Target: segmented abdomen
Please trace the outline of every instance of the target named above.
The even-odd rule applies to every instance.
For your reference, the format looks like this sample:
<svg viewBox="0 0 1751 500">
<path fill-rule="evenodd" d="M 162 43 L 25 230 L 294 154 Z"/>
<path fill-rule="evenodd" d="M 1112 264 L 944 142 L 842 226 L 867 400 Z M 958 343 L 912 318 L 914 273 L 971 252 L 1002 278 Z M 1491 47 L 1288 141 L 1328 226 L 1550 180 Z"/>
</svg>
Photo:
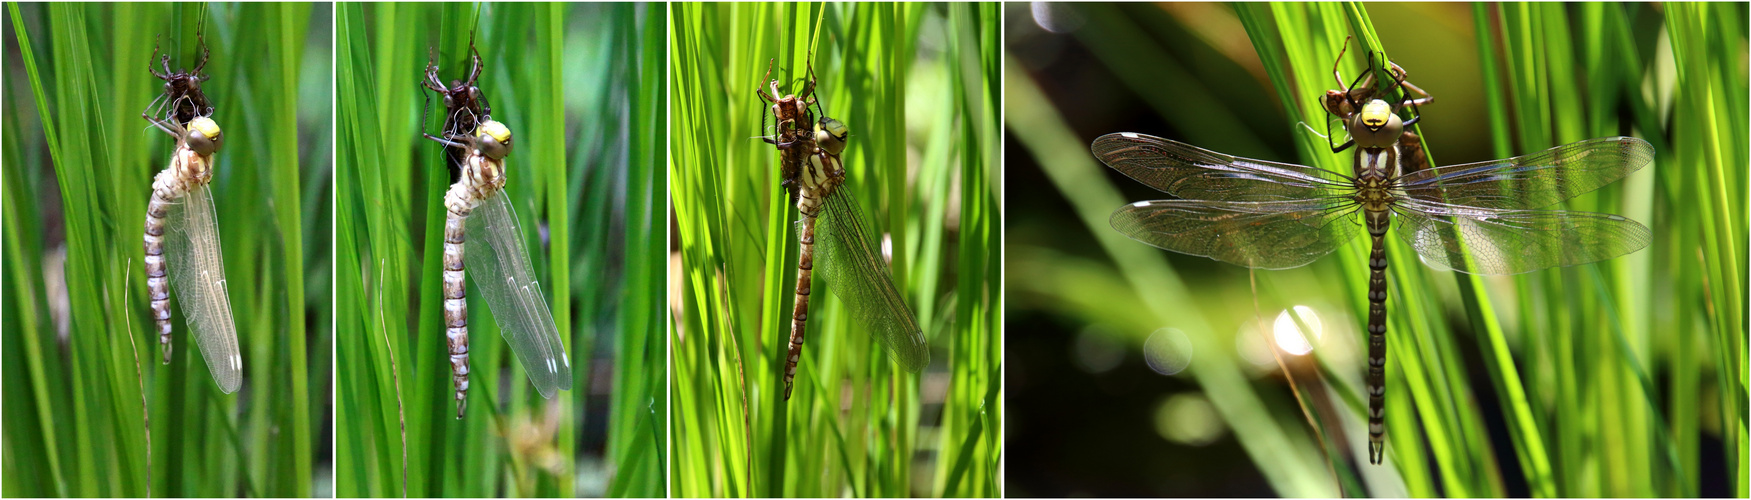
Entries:
<svg viewBox="0 0 1751 500">
<path fill-rule="evenodd" d="M 463 418 L 469 381 L 467 309 L 465 297 L 464 244 L 465 240 L 464 229 L 468 211 L 452 208 L 447 211 L 443 259 L 444 314 L 449 354 L 457 406 L 457 419 Z"/>
<path fill-rule="evenodd" d="M 804 341 L 813 266 L 815 217 L 820 210 L 820 201 L 815 195 L 815 190 L 805 188 L 798 201 L 799 214 L 798 229 L 799 252 L 797 282 L 794 302 L 791 334 L 784 375 L 785 399 L 789 399 L 792 391 L 795 372 Z"/>
<path fill-rule="evenodd" d="M 153 190 L 146 214 L 144 241 L 144 263 L 147 275 L 150 305 L 159 332 L 163 363 L 170 364 L 172 349 L 172 338 L 171 313 L 169 303 L 169 288 L 165 258 L 163 254 L 165 219 L 172 202 L 157 190 Z M 181 193 L 164 193 L 176 197 Z"/>
<path fill-rule="evenodd" d="M 1369 405 L 1368 419 L 1370 460 L 1372 464 L 1380 464 L 1383 458 L 1384 446 L 1384 407 L 1386 348 L 1386 320 L 1385 309 L 1387 294 L 1387 287 L 1385 271 L 1387 267 L 1384 244 L 1385 233 L 1390 223 L 1389 212 L 1367 212 L 1367 227 L 1371 237 L 1368 322 L 1369 344 L 1369 365 L 1366 377 Z"/>
</svg>

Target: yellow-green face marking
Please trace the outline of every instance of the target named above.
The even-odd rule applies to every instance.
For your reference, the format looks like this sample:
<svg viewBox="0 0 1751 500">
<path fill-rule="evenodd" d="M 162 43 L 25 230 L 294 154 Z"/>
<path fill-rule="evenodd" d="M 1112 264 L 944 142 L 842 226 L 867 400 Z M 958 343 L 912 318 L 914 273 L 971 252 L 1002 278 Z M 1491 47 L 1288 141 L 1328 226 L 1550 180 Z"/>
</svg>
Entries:
<svg viewBox="0 0 1751 500">
<path fill-rule="evenodd" d="M 500 122 L 490 120 L 481 124 L 477 129 L 475 135 L 478 150 L 486 156 L 495 160 L 501 160 L 508 155 L 512 147 L 512 136 L 508 128 Z"/>
</svg>

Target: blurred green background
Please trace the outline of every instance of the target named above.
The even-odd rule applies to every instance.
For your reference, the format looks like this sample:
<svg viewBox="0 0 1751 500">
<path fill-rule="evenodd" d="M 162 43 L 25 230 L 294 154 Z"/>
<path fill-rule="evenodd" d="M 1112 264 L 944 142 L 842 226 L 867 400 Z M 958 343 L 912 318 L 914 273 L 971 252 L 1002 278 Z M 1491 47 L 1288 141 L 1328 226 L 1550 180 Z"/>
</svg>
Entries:
<svg viewBox="0 0 1751 500">
<path fill-rule="evenodd" d="M 1001 368 L 998 139 L 1000 46 L 997 4 L 849 3 L 673 3 L 672 16 L 673 163 L 672 315 L 674 468 L 670 477 L 677 496 L 786 496 L 817 497 L 998 496 L 999 490 Z M 932 362 L 919 376 L 900 370 L 819 280 L 810 304 L 807 339 L 790 401 L 784 400 L 782 381 L 796 281 L 795 209 L 779 183 L 777 150 L 760 140 L 762 116 L 771 112 L 754 92 L 770 79 L 780 80 L 782 93 L 797 93 L 811 64 L 819 80 L 815 92 L 826 113 L 850 126 L 842 195 L 855 196 L 890 256 L 894 281 L 930 342 Z"/>
<path fill-rule="evenodd" d="M 341 202 L 337 221 L 338 315 L 339 366 L 338 496 L 411 497 L 582 496 L 663 497 L 664 345 L 660 330 L 663 260 L 660 209 L 666 187 L 662 171 L 665 97 L 662 88 L 665 18 L 652 4 L 479 4 L 343 3 L 338 6 L 337 92 Z M 470 33 L 486 67 L 477 84 L 492 104 L 493 118 L 510 127 L 517 143 L 507 160 L 507 191 L 521 222 L 530 258 L 572 361 L 573 389 L 544 401 L 511 355 L 483 301 L 470 301 L 471 385 L 466 419 L 457 421 L 441 315 L 443 194 L 456 175 L 443 159 L 442 146 L 420 136 L 423 105 L 431 93 L 418 86 L 433 49 L 445 83 L 465 76 Z M 444 111 L 436 98 L 425 130 L 437 130 Z"/>
<path fill-rule="evenodd" d="M 4 495 L 113 497 L 320 496 L 332 493 L 330 275 L 332 12 L 329 4 L 8 3 L 5 28 L 4 143 L 4 316 L 3 453 Z M 175 68 L 193 68 L 200 21 L 211 55 L 203 88 L 227 137 L 212 184 L 231 302 L 246 370 L 241 391 L 221 395 L 177 311 L 172 364 L 163 366 L 145 289 L 141 242 L 152 177 L 165 167 L 175 141 L 139 117 L 164 86 L 147 71 L 156 37 Z"/>
<path fill-rule="evenodd" d="M 1034 4 L 1005 5 L 1008 196 L 1026 201 L 1007 220 L 1009 367 L 1011 496 L 1746 496 L 1747 486 L 1745 331 L 1747 108 L 1746 4 Z M 1352 244 L 1303 269 L 1251 273 L 1240 267 L 1154 249 L 1119 235 L 1106 222 L 1112 211 L 1129 202 L 1169 198 L 1100 164 L 1088 151 L 1093 138 L 1116 131 L 1157 135 L 1233 155 L 1349 171 L 1349 160 L 1307 129 L 1325 131 L 1318 96 L 1337 85 L 1330 74 L 1342 42 L 1352 34 L 1342 73 L 1352 79 L 1365 65 L 1364 48 L 1383 49 L 1437 100 L 1422 109 L 1421 132 L 1432 162 L 1445 165 L 1508 157 L 1592 137 L 1632 135 L 1649 139 L 1658 152 L 1651 167 L 1558 207 L 1621 214 L 1650 226 L 1656 238 L 1649 248 L 1611 261 L 1509 277 L 1482 277 L 1430 270 L 1395 238 L 1389 238 L 1387 466 L 1367 466 L 1364 392 L 1366 244 Z M 1292 305 L 1324 326 L 1308 357 L 1281 352 L 1288 378 L 1271 347 L 1301 339 L 1291 319 L 1274 342 L 1253 320 L 1274 323 Z"/>
</svg>

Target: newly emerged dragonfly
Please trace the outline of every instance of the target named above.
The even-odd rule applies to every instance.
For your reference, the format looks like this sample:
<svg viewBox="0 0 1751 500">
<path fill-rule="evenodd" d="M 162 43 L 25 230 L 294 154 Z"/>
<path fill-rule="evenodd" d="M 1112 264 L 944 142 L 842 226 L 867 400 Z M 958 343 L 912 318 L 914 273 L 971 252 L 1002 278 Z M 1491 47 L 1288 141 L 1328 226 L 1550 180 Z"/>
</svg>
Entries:
<svg viewBox="0 0 1751 500">
<path fill-rule="evenodd" d="M 489 117 L 470 117 L 465 120 L 480 124 L 469 134 L 450 133 L 439 137 L 425 132 L 424 137 L 464 151 L 460 178 L 449 188 L 444 199 L 447 215 L 444 234 L 443 273 L 444 313 L 458 418 L 464 416 L 469 377 L 467 306 L 465 295 L 465 263 L 507 341 L 542 398 L 552 398 L 557 391 L 571 389 L 569 358 L 533 270 L 514 208 L 503 189 L 506 181 L 505 159 L 513 145 L 510 129 Z"/>
<path fill-rule="evenodd" d="M 887 350 L 898 365 L 911 372 L 921 371 L 930 361 L 925 337 L 897 290 L 875 241 L 868 237 L 861 208 L 848 189 L 841 189 L 846 174 L 840 157 L 848 143 L 849 129 L 842 123 L 821 113 L 816 121 L 808 106 L 818 104 L 812 93 L 814 82 L 812 72 L 801 94 L 779 97 L 778 81 L 769 81 L 770 94 L 758 92 L 762 99 L 773 104 L 769 110 L 778 123 L 773 137 L 767 140 L 780 150 L 784 186 L 791 189 L 799 215 L 795 225 L 800 248 L 791 333 L 784 374 L 785 400 L 790 397 L 804 339 L 812 274 L 818 267 L 830 289 L 843 301 L 851 312 L 853 325 L 867 330 Z M 802 128 L 812 123 L 812 130 Z"/>
<path fill-rule="evenodd" d="M 1171 140 L 1134 133 L 1109 134 L 1094 140 L 1090 150 L 1107 166 L 1180 199 L 1136 202 L 1116 210 L 1109 221 L 1116 230 L 1140 242 L 1168 250 L 1258 269 L 1287 269 L 1305 265 L 1349 242 L 1365 228 L 1371 242 L 1368 323 L 1369 342 L 1370 462 L 1380 464 L 1384 454 L 1383 399 L 1384 391 L 1386 274 L 1385 235 L 1394 224 L 1398 235 L 1430 267 L 1476 274 L 1508 275 L 1606 260 L 1642 249 L 1650 242 L 1650 230 L 1637 222 L 1615 215 L 1585 212 L 1537 210 L 1609 184 L 1649 164 L 1654 154 L 1648 142 L 1627 136 L 1591 139 L 1507 159 L 1408 171 L 1401 156 L 1401 136 L 1420 116 L 1405 120 L 1397 114 L 1412 101 L 1407 93 L 1395 104 L 1379 98 L 1359 103 L 1356 92 L 1340 91 L 1352 112 L 1344 121 L 1352 139 L 1332 148 L 1334 153 L 1356 146 L 1352 176 L 1308 166 L 1233 157 Z M 1402 72 L 1392 76 L 1395 88 L 1402 86 Z"/>
<path fill-rule="evenodd" d="M 157 128 L 176 138 L 177 143 L 166 168 L 155 177 L 145 220 L 144 250 L 150 303 L 159 332 L 164 364 L 169 364 L 172 351 L 169 292 L 175 290 L 190 331 L 222 393 L 233 393 L 241 386 L 242 362 L 227 291 L 214 203 L 209 186 L 216 166 L 215 154 L 223 145 L 223 134 L 216 122 L 206 115 L 196 115 L 184 125 L 158 116 L 174 114 L 163 107 L 179 108 L 187 103 L 188 97 L 173 102 L 161 95 L 141 115 Z"/>
</svg>

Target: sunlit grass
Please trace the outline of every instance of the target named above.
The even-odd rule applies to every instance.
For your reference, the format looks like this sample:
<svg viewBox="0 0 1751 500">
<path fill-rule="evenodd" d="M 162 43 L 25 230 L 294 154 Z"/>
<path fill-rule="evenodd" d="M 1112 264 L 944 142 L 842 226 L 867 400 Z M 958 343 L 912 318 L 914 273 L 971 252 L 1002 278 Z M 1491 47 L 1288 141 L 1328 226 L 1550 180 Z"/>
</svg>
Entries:
<svg viewBox="0 0 1751 500">
<path fill-rule="evenodd" d="M 663 396 L 665 345 L 657 340 L 663 258 L 660 207 L 664 94 L 660 90 L 663 18 L 654 6 L 634 4 L 384 4 L 342 4 L 337 16 L 341 186 L 338 240 L 339 264 L 338 325 L 352 334 L 340 338 L 337 455 L 339 496 L 400 496 L 404 486 L 409 496 L 663 496 L 660 416 L 666 413 Z M 493 117 L 514 131 L 517 147 L 508 158 L 507 193 L 518 210 L 533 264 L 573 362 L 573 389 L 543 400 L 513 361 L 483 301 L 470 306 L 471 386 L 467 418 L 457 421 L 441 319 L 442 194 L 452 181 L 439 145 L 420 136 L 425 91 L 418 87 L 430 50 L 437 49 L 443 79 L 461 78 L 471 32 L 486 68 L 478 84 L 492 105 Z M 589 414 L 607 411 L 607 435 L 585 435 Z M 593 375 L 610 372 L 609 394 L 592 394 Z M 612 477 L 582 475 L 579 470 L 613 471 Z M 442 102 L 432 102 L 434 124 L 443 112 Z"/>
<path fill-rule="evenodd" d="M 1366 464 L 1362 366 L 1321 358 L 1323 383 L 1297 372 L 1297 387 L 1325 391 L 1345 416 L 1325 420 L 1324 435 L 1348 438 L 1322 451 L 1296 408 L 1295 400 L 1242 379 L 1242 360 L 1221 355 L 1200 356 L 1189 371 L 1272 487 L 1282 495 L 1503 496 L 1513 484 L 1536 496 L 1698 496 L 1705 467 L 1723 468 L 1735 496 L 1747 492 L 1744 340 L 1745 226 L 1745 149 L 1744 5 L 1515 4 L 1474 8 L 1475 47 L 1451 60 L 1477 59 L 1476 67 L 1404 56 L 1434 53 L 1357 4 L 1241 4 L 1230 11 L 1248 38 L 1259 61 L 1235 60 L 1220 65 L 1262 65 L 1275 97 L 1282 111 L 1275 124 L 1227 114 L 1247 106 L 1166 92 L 1140 74 L 1209 48 L 1158 46 L 1136 34 L 1184 30 L 1189 17 L 1127 16 L 1111 6 L 1078 9 L 1089 21 L 1076 35 L 1137 93 L 1161 97 L 1152 109 L 1187 135 L 1180 139 L 1231 153 L 1349 171 L 1347 156 L 1329 154 L 1326 141 L 1298 125 L 1324 129 L 1317 97 L 1332 87 L 1331 64 L 1346 36 L 1357 36 L 1342 70 L 1348 77 L 1363 69 L 1358 48 L 1388 51 L 1425 90 L 1443 81 L 1434 75 L 1481 80 L 1488 127 L 1477 131 L 1489 153 L 1428 149 L 1434 164 L 1523 154 L 1591 137 L 1633 135 L 1653 142 L 1658 154 L 1652 167 L 1556 208 L 1617 213 L 1648 224 L 1656 238 L 1647 250 L 1601 263 L 1501 278 L 1438 272 L 1418 263 L 1414 253 L 1389 237 L 1387 438 L 1390 476 Z M 1088 139 L 1071 133 L 1059 115 L 1068 103 L 1052 103 L 1012 59 L 1007 114 L 1019 153 L 1033 156 L 1098 240 L 1103 260 L 1068 257 L 1036 240 L 1012 246 L 1011 272 L 1032 278 L 1016 285 L 1059 315 L 1126 325 L 1143 334 L 1167 323 L 1187 331 L 1201 353 L 1226 352 L 1238 322 L 1254 316 L 1253 300 L 1266 312 L 1316 300 L 1345 301 L 1353 319 L 1365 311 L 1366 244 L 1351 244 L 1304 270 L 1258 273 L 1259 293 L 1253 295 L 1244 279 L 1187 278 L 1159 252 L 1111 231 L 1106 215 L 1125 202 L 1088 152 Z M 1092 291 L 1078 282 L 1120 283 L 1148 308 L 1127 310 L 1079 299 Z M 1428 125 L 1469 111 L 1439 100 L 1425 108 L 1424 144 L 1444 144 Z M 1365 348 L 1360 319 L 1354 319 L 1346 343 Z M 1263 156 L 1259 143 L 1300 153 L 1292 158 Z M 1271 134 L 1221 126 L 1254 120 Z M 1717 438 L 1726 449 L 1709 454 L 1698 445 Z M 1221 94 L 1219 80 L 1196 82 Z M 1410 21 L 1400 8 L 1394 22 Z"/>
<path fill-rule="evenodd" d="M 672 4 L 673 161 L 670 165 L 678 258 L 672 302 L 674 468 L 670 476 L 679 496 L 997 496 L 1001 426 L 998 195 L 998 12 L 996 4 L 857 4 Z M 804 72 L 812 65 L 826 114 L 846 122 L 852 131 L 845 188 L 863 204 L 876 230 L 891 239 L 894 279 L 932 343 L 933 363 L 921 376 L 899 370 L 830 293 L 815 293 L 810 303 L 808 335 L 791 400 L 783 400 L 782 376 L 796 276 L 795 211 L 779 184 L 776 150 L 758 139 L 764 106 L 752 92 L 766 81 L 769 59 L 784 92 L 797 92 Z"/>
<path fill-rule="evenodd" d="M 61 4 L 7 5 L 7 60 L 23 62 L 5 76 L 5 323 L 0 328 L 8 357 L 3 390 L 5 496 L 310 496 L 327 488 L 313 480 L 313 468 L 327 468 L 320 427 L 329 420 L 329 232 L 329 8 L 310 4 Z M 147 128 L 139 114 L 164 85 L 145 70 L 157 35 L 173 58 L 172 67 L 192 67 L 198 19 L 212 52 L 204 87 L 226 136 L 213 186 L 231 303 L 245 362 L 244 388 L 237 394 L 220 395 L 178 311 L 172 364 L 163 366 L 145 289 L 141 238 L 151 178 L 165 166 L 174 140 Z M 150 412 L 149 445 L 143 409 Z"/>
</svg>

